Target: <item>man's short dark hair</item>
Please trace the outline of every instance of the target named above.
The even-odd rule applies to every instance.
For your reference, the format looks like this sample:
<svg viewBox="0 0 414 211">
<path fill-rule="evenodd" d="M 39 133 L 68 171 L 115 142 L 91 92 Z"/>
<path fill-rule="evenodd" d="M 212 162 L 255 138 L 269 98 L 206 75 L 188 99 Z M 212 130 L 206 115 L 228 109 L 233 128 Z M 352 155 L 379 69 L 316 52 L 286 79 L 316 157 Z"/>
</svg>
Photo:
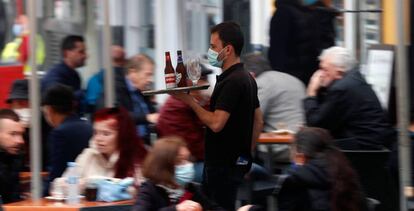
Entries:
<svg viewBox="0 0 414 211">
<path fill-rule="evenodd" d="M 12 110 L 10 109 L 0 109 L 0 128 L 3 126 L 1 126 L 2 122 L 1 120 L 6 119 L 13 120 L 11 121 L 19 122 L 20 120 L 19 116 Z"/>
<path fill-rule="evenodd" d="M 0 109 L 0 120 L 5 119 L 9 119 L 17 122 L 21 120 L 20 119 L 19 117 L 13 110 L 9 109 Z"/>
<path fill-rule="evenodd" d="M 263 54 L 259 53 L 251 53 L 247 54 L 242 57 L 242 61 L 246 70 L 250 72 L 253 72 L 255 75 L 257 77 L 264 72 L 272 69 L 267 59 Z"/>
<path fill-rule="evenodd" d="M 76 46 L 75 42 L 84 42 L 84 38 L 82 36 L 76 35 L 70 35 L 66 37 L 65 37 L 62 42 L 61 47 L 61 51 L 64 52 L 66 50 L 71 50 L 75 48 Z"/>
<path fill-rule="evenodd" d="M 218 35 L 220 39 L 223 43 L 223 47 L 229 44 L 232 45 L 235 50 L 236 55 L 239 56 L 241 55 L 241 52 L 243 48 L 244 42 L 244 38 L 243 33 L 241 30 L 240 25 L 235 22 L 231 21 L 227 22 L 223 22 L 215 26 L 211 29 L 211 34 L 216 33 L 218 33 Z"/>
<path fill-rule="evenodd" d="M 42 105 L 47 105 L 51 107 L 54 111 L 60 114 L 64 114 L 67 115 L 72 113 L 74 109 L 74 96 L 72 88 L 68 86 L 61 84 L 56 84 L 47 89 L 43 96 L 42 101 Z"/>
</svg>

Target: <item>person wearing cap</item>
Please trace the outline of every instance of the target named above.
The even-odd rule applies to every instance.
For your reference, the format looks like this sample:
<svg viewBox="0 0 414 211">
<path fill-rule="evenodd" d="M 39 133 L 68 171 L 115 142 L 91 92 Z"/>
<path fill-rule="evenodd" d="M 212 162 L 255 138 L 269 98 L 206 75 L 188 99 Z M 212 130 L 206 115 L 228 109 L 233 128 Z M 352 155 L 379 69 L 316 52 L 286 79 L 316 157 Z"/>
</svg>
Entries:
<svg viewBox="0 0 414 211">
<path fill-rule="evenodd" d="M 8 97 L 5 102 L 10 105 L 8 106 L 19 115 L 20 121 L 25 125 L 23 126 L 28 127 L 30 123 L 31 113 L 29 106 L 28 91 L 28 81 L 25 79 L 18 79 L 13 82 L 13 83 L 10 89 Z"/>
<path fill-rule="evenodd" d="M 42 109 L 46 120 L 53 129 L 49 132 L 47 143 L 48 141 L 49 149 L 50 165 L 48 182 L 52 182 L 55 178 L 60 177 L 66 168 L 68 162 L 73 162 L 83 149 L 88 147 L 90 139 L 92 135 L 92 127 L 90 123 L 82 119 L 74 113 L 74 94 L 70 87 L 60 84 L 48 88 L 42 98 Z M 49 190 L 48 185 L 44 190 Z"/>
<path fill-rule="evenodd" d="M 16 79 L 13 83 L 10 89 L 8 97 L 6 100 L 6 102 L 12 110 L 18 114 L 20 121 L 26 129 L 23 136 L 25 141 L 25 154 L 25 169 L 30 169 L 30 140 L 29 136 L 30 132 L 31 110 L 29 102 L 28 91 L 28 79 Z M 41 134 L 42 148 L 42 169 L 46 170 L 48 162 L 48 153 L 47 144 L 46 139 L 47 141 L 47 135 L 50 131 L 50 127 L 45 123 L 42 122 Z"/>
<path fill-rule="evenodd" d="M 187 146 L 191 153 L 196 175 L 193 181 L 201 183 L 202 179 L 202 172 L 204 164 L 204 146 L 205 124 L 198 118 L 196 113 L 192 110 L 190 106 L 183 102 L 177 99 L 173 96 L 169 96 L 164 104 L 161 108 L 159 113 L 160 115 L 156 127 L 158 134 L 162 137 L 173 135 L 181 137 L 187 144 Z M 207 90 L 197 90 L 190 93 L 203 107 L 207 109 L 209 104 L 210 94 Z M 203 85 L 208 84 L 208 74 L 212 73 L 212 70 L 208 69 L 203 65 L 201 65 L 202 69 L 201 76 L 198 82 L 199 85 Z"/>
<path fill-rule="evenodd" d="M 3 203 L 8 203 L 20 200 L 20 189 L 19 172 L 21 171 L 22 163 L 21 150 L 24 143 L 23 137 L 24 129 L 22 125 L 19 121 L 19 116 L 15 112 L 10 109 L 0 109 L 0 196 L 2 197 Z"/>
</svg>

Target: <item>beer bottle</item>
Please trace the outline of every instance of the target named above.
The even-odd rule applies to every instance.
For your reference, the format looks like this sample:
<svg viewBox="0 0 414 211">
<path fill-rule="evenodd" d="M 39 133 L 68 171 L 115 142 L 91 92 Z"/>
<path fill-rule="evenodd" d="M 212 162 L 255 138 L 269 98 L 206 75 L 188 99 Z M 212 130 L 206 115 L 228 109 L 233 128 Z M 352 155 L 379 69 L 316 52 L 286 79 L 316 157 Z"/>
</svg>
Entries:
<svg viewBox="0 0 414 211">
<path fill-rule="evenodd" d="M 183 63 L 182 52 L 183 51 L 179 50 L 177 52 L 177 58 L 176 75 L 176 81 L 177 87 L 186 87 L 187 85 L 187 74 L 186 69 Z"/>
<path fill-rule="evenodd" d="M 166 65 L 164 70 L 165 76 L 165 80 L 167 90 L 168 89 L 177 87 L 176 86 L 176 78 L 174 69 L 172 65 L 170 56 L 170 52 L 166 51 L 168 52 L 165 52 Z"/>
</svg>

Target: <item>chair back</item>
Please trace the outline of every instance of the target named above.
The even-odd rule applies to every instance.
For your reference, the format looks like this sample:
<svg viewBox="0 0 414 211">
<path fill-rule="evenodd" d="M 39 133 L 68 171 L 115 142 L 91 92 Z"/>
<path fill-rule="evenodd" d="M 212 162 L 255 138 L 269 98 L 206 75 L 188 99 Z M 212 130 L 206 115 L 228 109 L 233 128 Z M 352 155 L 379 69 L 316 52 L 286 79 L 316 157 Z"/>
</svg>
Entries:
<svg viewBox="0 0 414 211">
<path fill-rule="evenodd" d="M 380 204 L 378 205 L 376 210 L 393 210 L 398 203 L 398 191 L 395 189 L 388 166 L 390 151 L 386 149 L 381 150 L 341 150 L 345 155 L 356 172 L 358 174 L 360 183 L 367 197 L 378 200 Z"/>
</svg>

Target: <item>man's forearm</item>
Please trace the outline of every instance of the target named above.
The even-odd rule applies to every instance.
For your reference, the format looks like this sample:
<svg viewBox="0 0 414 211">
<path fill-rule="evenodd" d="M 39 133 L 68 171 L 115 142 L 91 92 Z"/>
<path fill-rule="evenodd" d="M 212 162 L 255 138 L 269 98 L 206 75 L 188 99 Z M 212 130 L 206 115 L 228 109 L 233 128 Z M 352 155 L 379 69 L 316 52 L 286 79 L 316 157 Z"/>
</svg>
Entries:
<svg viewBox="0 0 414 211">
<path fill-rule="evenodd" d="M 252 146 L 255 147 L 256 142 L 259 137 L 261 132 L 263 128 L 263 116 L 261 111 L 260 108 L 258 108 L 255 110 L 254 121 L 252 135 Z"/>
<path fill-rule="evenodd" d="M 217 110 L 213 112 L 208 111 L 204 109 L 204 108 L 194 101 L 191 101 L 188 105 L 190 106 L 197 115 L 202 122 L 214 132 L 218 132 L 222 130 L 227 121 L 230 115 L 226 112 L 221 110 Z"/>
</svg>

